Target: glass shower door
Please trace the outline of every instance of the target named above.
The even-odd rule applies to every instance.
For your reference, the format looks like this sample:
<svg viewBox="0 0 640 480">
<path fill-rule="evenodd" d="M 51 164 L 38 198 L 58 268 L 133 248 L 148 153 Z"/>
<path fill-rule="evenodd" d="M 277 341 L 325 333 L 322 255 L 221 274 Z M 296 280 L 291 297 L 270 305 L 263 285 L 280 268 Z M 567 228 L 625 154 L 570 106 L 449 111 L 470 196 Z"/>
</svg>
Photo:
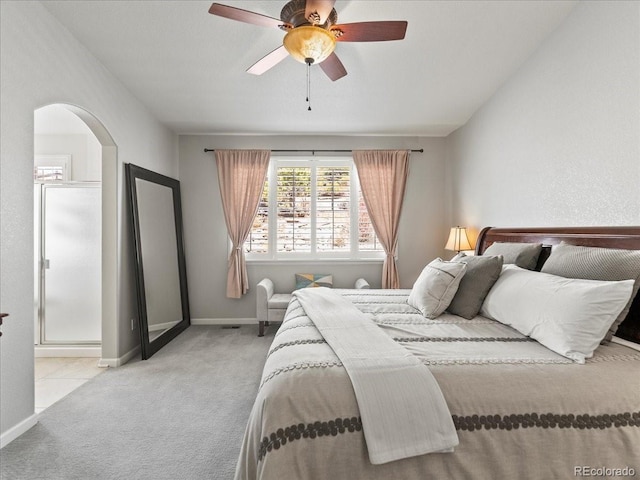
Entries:
<svg viewBox="0 0 640 480">
<path fill-rule="evenodd" d="M 101 340 L 101 189 L 99 184 L 46 184 L 42 186 L 42 249 L 41 266 L 42 270 L 40 324 L 40 340 L 42 344 L 99 344 Z"/>
</svg>

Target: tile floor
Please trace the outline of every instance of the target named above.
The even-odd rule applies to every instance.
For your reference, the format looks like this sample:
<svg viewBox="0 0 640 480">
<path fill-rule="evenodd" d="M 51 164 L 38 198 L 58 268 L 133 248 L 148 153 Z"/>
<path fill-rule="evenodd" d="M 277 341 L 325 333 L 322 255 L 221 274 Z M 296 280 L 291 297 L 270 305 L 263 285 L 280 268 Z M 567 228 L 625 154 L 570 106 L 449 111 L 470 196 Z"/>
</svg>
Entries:
<svg viewBox="0 0 640 480">
<path fill-rule="evenodd" d="M 35 357 L 35 412 L 39 413 L 53 404 L 89 380 L 106 370 L 97 366 L 99 358 L 39 357 Z"/>
</svg>

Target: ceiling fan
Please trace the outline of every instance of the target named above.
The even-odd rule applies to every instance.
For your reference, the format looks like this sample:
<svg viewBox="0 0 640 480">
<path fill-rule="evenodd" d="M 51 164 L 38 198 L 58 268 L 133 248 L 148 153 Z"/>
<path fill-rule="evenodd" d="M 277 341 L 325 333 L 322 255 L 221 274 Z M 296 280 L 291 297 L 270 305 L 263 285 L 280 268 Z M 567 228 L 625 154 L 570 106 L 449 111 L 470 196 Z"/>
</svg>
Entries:
<svg viewBox="0 0 640 480">
<path fill-rule="evenodd" d="M 213 3 L 208 12 L 215 15 L 255 25 L 279 28 L 286 32 L 282 45 L 269 53 L 249 68 L 248 72 L 259 76 L 276 65 L 290 54 L 293 58 L 308 65 L 317 64 L 332 81 L 338 80 L 347 74 L 346 70 L 334 50 L 337 42 L 362 42 L 400 40 L 404 38 L 407 26 L 407 21 L 377 21 L 337 24 L 337 14 L 334 8 L 335 0 L 290 0 L 282 9 L 279 19 L 234 7 Z"/>
</svg>

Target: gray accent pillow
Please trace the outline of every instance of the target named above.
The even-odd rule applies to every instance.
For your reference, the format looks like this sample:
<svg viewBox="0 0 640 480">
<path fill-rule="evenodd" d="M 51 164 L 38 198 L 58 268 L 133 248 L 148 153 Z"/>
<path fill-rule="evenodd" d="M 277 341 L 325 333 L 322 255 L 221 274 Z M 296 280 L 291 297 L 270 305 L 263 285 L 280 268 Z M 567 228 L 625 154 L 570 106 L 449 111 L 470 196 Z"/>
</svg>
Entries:
<svg viewBox="0 0 640 480">
<path fill-rule="evenodd" d="M 423 270 L 414 284 L 407 301 L 408 304 L 417 309 L 427 318 L 434 318 L 443 313 L 450 303 L 457 290 L 461 279 L 464 275 L 466 270 L 466 264 L 457 262 L 448 262 L 438 258 L 427 265 Z"/>
<path fill-rule="evenodd" d="M 484 251 L 483 255 L 497 256 L 502 255 L 504 260 L 504 264 L 514 264 L 522 268 L 531 270 L 535 270 L 542 248 L 542 243 L 521 243 L 499 242 L 495 242 Z"/>
<path fill-rule="evenodd" d="M 486 296 L 491 288 L 500 276 L 503 264 L 503 256 L 466 256 L 463 252 L 453 257 L 452 261 L 464 263 L 467 265 L 466 272 L 461 280 L 456 293 L 447 309 L 448 312 L 462 317 L 468 319 L 474 318 L 478 313 Z"/>
<path fill-rule="evenodd" d="M 609 343 L 619 326 L 626 317 L 633 301 L 640 288 L 640 250 L 631 250 L 578 246 L 562 242 L 553 249 L 551 254 L 543 266 L 541 271 L 563 277 L 596 280 L 618 281 L 632 279 L 634 284 L 631 296 L 626 306 L 611 326 L 602 343 Z"/>
</svg>

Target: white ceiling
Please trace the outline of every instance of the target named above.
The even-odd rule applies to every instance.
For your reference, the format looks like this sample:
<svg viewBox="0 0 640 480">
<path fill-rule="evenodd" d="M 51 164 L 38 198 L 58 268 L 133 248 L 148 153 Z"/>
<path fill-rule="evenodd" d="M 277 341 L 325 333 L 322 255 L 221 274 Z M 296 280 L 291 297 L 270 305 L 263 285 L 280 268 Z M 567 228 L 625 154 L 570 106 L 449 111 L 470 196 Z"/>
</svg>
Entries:
<svg viewBox="0 0 640 480">
<path fill-rule="evenodd" d="M 50 0 L 41 2 L 162 122 L 177 133 L 240 134 L 285 134 L 446 135 L 467 122 L 474 112 L 512 75 L 566 17 L 578 1 L 503 0 L 431 1 L 337 0 L 338 23 L 384 20 L 408 20 L 407 35 L 403 41 L 338 44 L 336 51 L 349 75 L 332 83 L 316 65 L 311 70 L 312 112 L 306 111 L 306 67 L 289 57 L 260 77 L 244 72 L 256 61 L 282 43 L 283 31 L 247 24 L 208 14 L 211 1 L 178 1 Z M 285 1 L 220 1 L 225 4 L 278 18 Z"/>
</svg>

